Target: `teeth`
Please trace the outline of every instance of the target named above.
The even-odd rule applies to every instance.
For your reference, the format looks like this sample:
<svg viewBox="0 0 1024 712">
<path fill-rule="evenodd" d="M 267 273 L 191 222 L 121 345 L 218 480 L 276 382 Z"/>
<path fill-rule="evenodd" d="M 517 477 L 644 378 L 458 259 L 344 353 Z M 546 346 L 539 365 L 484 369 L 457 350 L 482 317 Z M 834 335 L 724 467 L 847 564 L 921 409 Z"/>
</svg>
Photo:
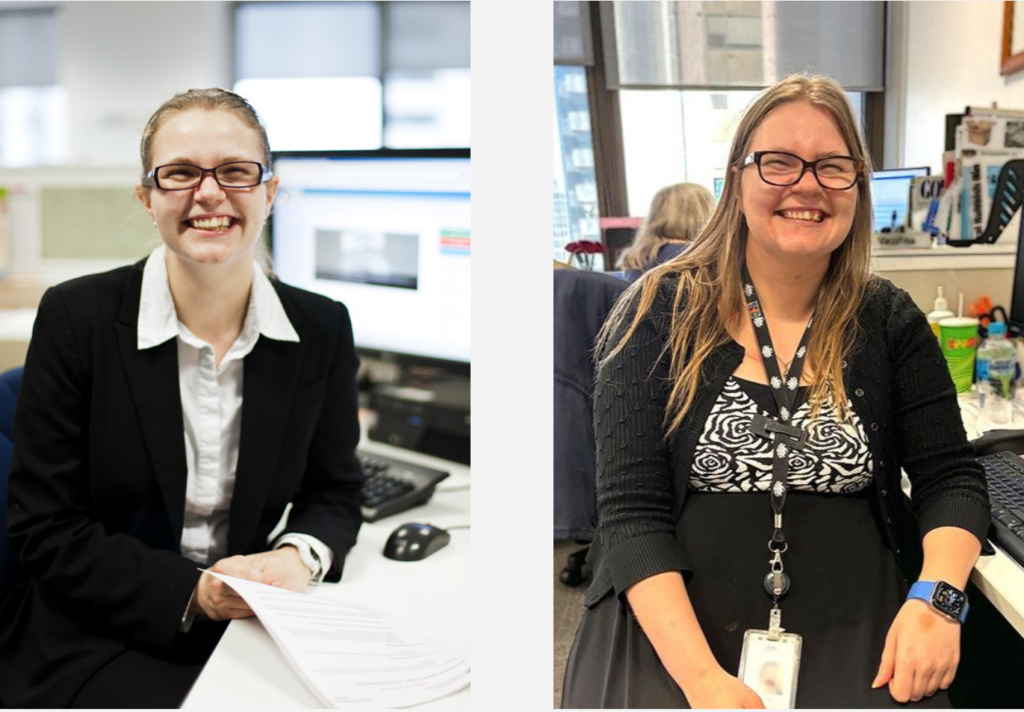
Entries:
<svg viewBox="0 0 1024 712">
<path fill-rule="evenodd" d="M 780 214 L 784 217 L 790 219 L 795 219 L 808 221 L 821 222 L 824 218 L 823 214 L 817 211 L 780 211 Z"/>
<path fill-rule="evenodd" d="M 192 226 L 196 228 L 208 230 L 223 229 L 227 229 L 231 223 L 231 219 L 227 217 L 217 217 L 219 218 L 203 219 L 198 219 L 190 221 Z"/>
</svg>

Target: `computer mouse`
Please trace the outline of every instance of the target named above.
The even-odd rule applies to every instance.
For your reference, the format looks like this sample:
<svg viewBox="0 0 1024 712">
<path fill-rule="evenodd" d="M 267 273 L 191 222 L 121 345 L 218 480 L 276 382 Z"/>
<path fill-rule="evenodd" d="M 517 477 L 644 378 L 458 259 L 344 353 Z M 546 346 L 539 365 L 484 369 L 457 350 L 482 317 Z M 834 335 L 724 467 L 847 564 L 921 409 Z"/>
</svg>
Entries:
<svg viewBox="0 0 1024 712">
<path fill-rule="evenodd" d="M 383 552 L 385 557 L 399 561 L 419 561 L 433 554 L 448 544 L 450 540 L 450 536 L 446 530 L 428 524 L 414 523 L 406 523 L 397 528 L 388 538 Z"/>
</svg>

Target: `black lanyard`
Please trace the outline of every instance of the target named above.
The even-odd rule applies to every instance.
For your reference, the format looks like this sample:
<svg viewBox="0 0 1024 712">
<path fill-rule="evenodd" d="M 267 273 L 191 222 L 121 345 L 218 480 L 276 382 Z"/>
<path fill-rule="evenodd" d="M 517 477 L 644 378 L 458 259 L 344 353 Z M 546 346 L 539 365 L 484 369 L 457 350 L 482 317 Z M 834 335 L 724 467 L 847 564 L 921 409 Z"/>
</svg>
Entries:
<svg viewBox="0 0 1024 712">
<path fill-rule="evenodd" d="M 784 377 L 781 373 L 766 322 L 751 278 L 745 264 L 742 273 L 747 307 L 761 352 L 771 388 L 772 395 L 778 407 L 779 419 L 769 418 L 760 413 L 755 414 L 751 427 L 752 432 L 773 442 L 772 480 L 770 494 L 774 520 L 773 532 L 767 547 L 774 555 L 770 562 L 771 572 L 765 577 L 765 589 L 772 598 L 774 608 L 790 588 L 790 580 L 783 570 L 782 555 L 788 548 L 782 528 L 782 518 L 788 484 L 789 455 L 792 449 L 802 450 L 806 445 L 806 432 L 789 424 L 797 401 L 799 381 L 813 319 L 813 315 L 809 320 L 790 367 Z"/>
</svg>

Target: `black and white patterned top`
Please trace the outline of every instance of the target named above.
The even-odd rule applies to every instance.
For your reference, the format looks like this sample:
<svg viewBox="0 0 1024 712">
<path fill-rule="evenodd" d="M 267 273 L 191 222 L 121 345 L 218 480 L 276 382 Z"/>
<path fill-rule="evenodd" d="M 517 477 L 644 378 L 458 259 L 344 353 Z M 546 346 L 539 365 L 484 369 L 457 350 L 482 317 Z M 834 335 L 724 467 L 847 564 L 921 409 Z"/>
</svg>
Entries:
<svg viewBox="0 0 1024 712">
<path fill-rule="evenodd" d="M 734 493 L 739 492 L 768 491 L 772 481 L 772 442 L 753 433 L 750 428 L 753 415 L 759 411 L 770 417 L 776 417 L 776 407 L 768 385 L 730 377 L 715 403 L 696 446 L 689 485 L 690 490 Z M 807 449 L 791 451 L 788 482 L 791 489 L 835 494 L 856 492 L 868 486 L 873 478 L 873 468 L 866 435 L 859 419 L 850 405 L 850 422 L 842 425 L 837 419 L 834 404 L 830 399 L 822 406 L 817 427 L 808 430 Z M 806 429 L 811 409 L 806 400 L 806 388 L 801 386 L 797 409 L 789 423 Z"/>
</svg>

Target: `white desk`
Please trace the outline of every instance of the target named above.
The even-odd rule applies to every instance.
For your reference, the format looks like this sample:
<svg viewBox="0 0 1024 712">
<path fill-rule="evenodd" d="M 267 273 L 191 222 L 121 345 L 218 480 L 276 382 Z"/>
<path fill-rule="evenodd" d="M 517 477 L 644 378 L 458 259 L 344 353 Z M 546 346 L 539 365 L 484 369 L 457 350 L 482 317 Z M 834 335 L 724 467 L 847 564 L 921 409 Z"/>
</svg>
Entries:
<svg viewBox="0 0 1024 712">
<path fill-rule="evenodd" d="M 360 450 L 449 471 L 452 476 L 441 482 L 430 503 L 361 527 L 357 544 L 347 555 L 341 582 L 307 588 L 307 595 L 335 598 L 390 613 L 435 639 L 456 644 L 470 652 L 471 632 L 470 528 L 451 531 L 451 543 L 428 558 L 418 562 L 397 562 L 382 557 L 383 546 L 391 532 L 405 522 L 427 522 L 443 528 L 470 524 L 470 490 L 443 491 L 455 487 L 464 487 L 470 484 L 470 468 L 364 439 Z M 233 620 L 183 704 L 181 708 L 318 708 L 322 706 L 292 669 L 257 618 Z M 421 706 L 425 708 L 470 709 L 470 688 Z"/>
</svg>

